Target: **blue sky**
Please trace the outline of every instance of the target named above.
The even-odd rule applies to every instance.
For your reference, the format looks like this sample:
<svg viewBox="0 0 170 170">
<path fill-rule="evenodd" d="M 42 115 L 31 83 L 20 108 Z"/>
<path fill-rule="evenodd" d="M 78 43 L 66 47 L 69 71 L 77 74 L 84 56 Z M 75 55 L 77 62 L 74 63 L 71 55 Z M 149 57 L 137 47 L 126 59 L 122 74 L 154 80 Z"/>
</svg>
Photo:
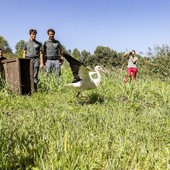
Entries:
<svg viewBox="0 0 170 170">
<path fill-rule="evenodd" d="M 135 49 L 137 53 L 142 52 L 145 54 L 148 50 L 148 46 L 152 48 L 156 45 L 160 45 L 165 44 L 170 45 L 170 0 L 59 0 L 1 0 L 0 9 L 1 7 L 0 23 L 0 35 L 4 37 L 8 42 L 14 53 L 16 43 L 22 40 L 28 40 L 29 36 L 28 32 L 30 28 L 37 29 L 38 33 L 37 36 L 37 40 L 43 43 L 48 37 L 46 31 L 50 28 L 55 29 L 56 33 L 55 38 L 59 40 L 67 49 L 72 49 L 77 48 L 81 51 L 85 49 L 90 52 L 93 53 L 97 46 L 107 46 L 118 52 L 123 52 L 131 49 Z"/>
</svg>

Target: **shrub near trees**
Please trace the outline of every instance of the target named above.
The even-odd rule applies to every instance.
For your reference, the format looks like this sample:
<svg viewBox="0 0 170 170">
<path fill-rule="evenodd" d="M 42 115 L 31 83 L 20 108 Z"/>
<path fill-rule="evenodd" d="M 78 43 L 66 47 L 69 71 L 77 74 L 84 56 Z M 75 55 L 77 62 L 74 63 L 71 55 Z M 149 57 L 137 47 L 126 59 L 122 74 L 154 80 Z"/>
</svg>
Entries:
<svg viewBox="0 0 170 170">
<path fill-rule="evenodd" d="M 142 75 L 148 75 L 154 77 L 160 78 L 161 80 L 169 78 L 170 72 L 170 47 L 168 45 L 164 44 L 161 46 L 155 45 L 153 49 L 152 48 L 148 48 L 147 56 L 145 57 L 140 57 L 140 59 L 138 63 L 138 67 L 142 69 L 139 69 L 139 70 Z"/>
<path fill-rule="evenodd" d="M 164 44 L 160 47 L 161 46 L 154 46 L 153 52 L 151 53 L 152 57 L 153 58 L 151 63 L 152 67 L 152 71 L 153 73 L 158 75 L 162 78 L 164 78 L 169 77 L 170 73 L 170 47 L 168 45 Z"/>
</svg>

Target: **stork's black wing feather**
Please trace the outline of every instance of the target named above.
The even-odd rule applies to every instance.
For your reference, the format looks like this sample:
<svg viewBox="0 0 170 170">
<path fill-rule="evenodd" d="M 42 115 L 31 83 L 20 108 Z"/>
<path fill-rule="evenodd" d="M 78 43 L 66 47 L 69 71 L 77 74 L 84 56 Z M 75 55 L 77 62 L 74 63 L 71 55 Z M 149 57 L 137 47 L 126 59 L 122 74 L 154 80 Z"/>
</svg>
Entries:
<svg viewBox="0 0 170 170">
<path fill-rule="evenodd" d="M 84 64 L 74 58 L 68 54 L 64 53 L 64 56 L 69 63 L 74 77 L 73 83 L 81 80 L 81 78 L 79 76 L 79 71 L 81 65 L 82 67 L 82 65 L 86 67 Z"/>
</svg>

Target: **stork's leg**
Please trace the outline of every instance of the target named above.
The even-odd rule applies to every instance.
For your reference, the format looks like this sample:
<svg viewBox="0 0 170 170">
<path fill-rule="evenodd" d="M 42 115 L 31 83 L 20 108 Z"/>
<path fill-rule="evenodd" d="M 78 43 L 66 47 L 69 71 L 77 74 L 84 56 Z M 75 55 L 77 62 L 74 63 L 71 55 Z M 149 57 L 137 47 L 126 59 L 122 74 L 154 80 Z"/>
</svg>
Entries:
<svg viewBox="0 0 170 170">
<path fill-rule="evenodd" d="M 79 91 L 76 96 L 76 102 L 79 103 L 79 101 L 80 97 L 79 97 L 82 91 Z M 83 96 L 81 96 L 81 99 L 84 99 L 82 98 L 87 99 L 87 97 Z M 81 100 L 81 102 L 82 102 L 82 101 Z"/>
<path fill-rule="evenodd" d="M 80 100 L 80 97 L 79 97 L 82 91 L 79 91 L 76 96 L 76 97 L 77 102 L 79 98 Z M 82 99 L 87 99 L 87 97 L 81 95 L 81 100 Z"/>
<path fill-rule="evenodd" d="M 78 92 L 76 96 L 76 98 L 78 98 L 81 92 Z"/>
<path fill-rule="evenodd" d="M 80 94 L 80 92 L 78 92 L 76 96 L 76 103 L 79 104 L 79 102 L 78 98 Z"/>
</svg>

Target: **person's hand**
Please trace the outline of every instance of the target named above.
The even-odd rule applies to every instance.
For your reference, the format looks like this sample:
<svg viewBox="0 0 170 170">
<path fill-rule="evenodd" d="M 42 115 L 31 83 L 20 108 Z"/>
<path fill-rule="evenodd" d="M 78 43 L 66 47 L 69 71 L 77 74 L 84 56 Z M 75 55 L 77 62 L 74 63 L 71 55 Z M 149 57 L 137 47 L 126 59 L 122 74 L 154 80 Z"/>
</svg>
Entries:
<svg viewBox="0 0 170 170">
<path fill-rule="evenodd" d="M 41 70 L 44 66 L 43 64 L 40 64 L 40 65 Z"/>
<path fill-rule="evenodd" d="M 63 65 L 64 60 L 60 59 L 60 62 L 59 60 L 60 65 Z"/>
<path fill-rule="evenodd" d="M 64 61 L 64 58 L 61 54 L 59 60 L 60 65 L 63 65 Z"/>
</svg>

